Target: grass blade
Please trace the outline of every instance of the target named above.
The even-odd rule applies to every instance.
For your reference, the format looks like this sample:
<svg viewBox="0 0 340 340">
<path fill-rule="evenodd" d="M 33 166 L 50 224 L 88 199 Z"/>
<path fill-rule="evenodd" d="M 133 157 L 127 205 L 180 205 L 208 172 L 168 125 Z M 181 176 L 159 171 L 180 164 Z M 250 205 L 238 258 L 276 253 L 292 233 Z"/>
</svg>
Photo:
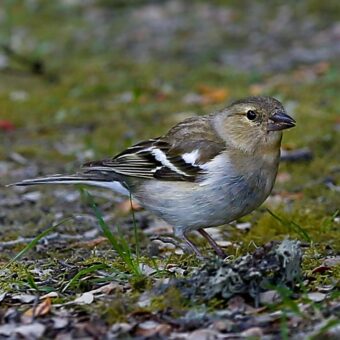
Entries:
<svg viewBox="0 0 340 340">
<path fill-rule="evenodd" d="M 267 210 L 271 216 L 275 218 L 278 222 L 285 227 L 287 227 L 291 230 L 296 233 L 302 238 L 309 243 L 313 242 L 312 241 L 311 237 L 309 235 L 306 230 L 301 227 L 300 225 L 293 221 L 290 221 L 284 218 L 280 217 L 272 212 L 271 210 L 267 208 Z"/>
<path fill-rule="evenodd" d="M 64 292 L 68 289 L 67 288 L 74 286 L 79 281 L 81 277 L 85 275 L 96 271 L 99 270 L 108 268 L 108 265 L 101 263 L 99 264 L 95 264 L 89 267 L 83 269 L 78 272 L 65 286 L 62 290 L 62 292 Z"/>
<path fill-rule="evenodd" d="M 130 247 L 119 227 L 117 226 L 118 234 L 122 236 L 118 237 L 114 236 L 110 229 L 104 220 L 103 216 L 96 204 L 91 194 L 84 189 L 81 190 L 93 210 L 104 235 L 109 241 L 114 249 L 126 264 L 131 272 L 137 276 L 141 276 L 142 275 L 139 264 L 139 257 L 134 258 Z"/>
</svg>

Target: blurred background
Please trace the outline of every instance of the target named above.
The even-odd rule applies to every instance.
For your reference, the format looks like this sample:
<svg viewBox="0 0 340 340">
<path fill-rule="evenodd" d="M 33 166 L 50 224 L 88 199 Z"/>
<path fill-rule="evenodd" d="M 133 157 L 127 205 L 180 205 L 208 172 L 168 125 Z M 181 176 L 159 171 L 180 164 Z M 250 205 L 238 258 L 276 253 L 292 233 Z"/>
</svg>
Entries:
<svg viewBox="0 0 340 340">
<path fill-rule="evenodd" d="M 235 99 L 251 95 L 272 95 L 283 102 L 289 114 L 296 118 L 298 126 L 285 134 L 283 147 L 290 151 L 306 149 L 308 157 L 299 162 L 284 163 L 281 167 L 274 193 L 268 202 L 316 233 L 321 238 L 329 239 L 329 235 L 320 233 L 319 226 L 340 207 L 338 195 L 340 82 L 339 74 L 340 52 L 340 2 L 335 0 L 273 1 L 202 1 L 169 0 L 165 1 L 119 0 L 2 0 L 0 6 L 0 174 L 1 184 L 43 174 L 72 171 L 84 161 L 113 155 L 135 142 L 162 134 L 172 125 L 195 114 L 203 114 L 223 107 Z M 36 222 L 33 228 L 46 225 L 46 220 L 41 218 L 41 210 L 46 212 L 46 217 L 67 214 L 68 210 L 77 209 L 74 188 L 58 189 L 57 194 L 50 193 L 51 189 L 40 188 L 23 196 L 21 191 L 3 190 L 0 194 L 3 231 L 14 232 L 13 226 Z M 277 229 L 266 232 L 265 216 L 260 214 L 262 223 L 248 238 L 262 240 L 264 235 L 268 240 L 287 231 Z M 20 224 L 13 208 L 20 206 Z"/>
</svg>

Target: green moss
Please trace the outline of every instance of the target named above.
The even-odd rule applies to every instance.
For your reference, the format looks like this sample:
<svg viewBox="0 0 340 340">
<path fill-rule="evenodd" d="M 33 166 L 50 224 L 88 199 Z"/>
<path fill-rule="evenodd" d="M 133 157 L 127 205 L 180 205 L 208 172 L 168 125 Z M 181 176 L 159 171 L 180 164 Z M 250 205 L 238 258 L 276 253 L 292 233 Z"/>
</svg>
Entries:
<svg viewBox="0 0 340 340">
<path fill-rule="evenodd" d="M 333 286 L 339 282 L 340 276 L 340 264 L 328 268 L 322 269 L 325 257 L 327 256 L 328 248 L 326 244 L 316 246 L 312 246 L 305 250 L 302 265 L 302 270 L 304 274 L 306 279 L 309 281 L 308 286 L 308 290 L 316 291 L 320 289 L 320 287 Z M 315 270 L 320 267 L 322 270 Z"/>
<path fill-rule="evenodd" d="M 189 306 L 189 301 L 186 300 L 178 289 L 174 287 L 169 287 L 166 291 L 152 299 L 150 307 L 147 309 L 154 313 L 164 311 L 170 311 L 173 316 L 176 317 L 183 315 Z"/>
<path fill-rule="evenodd" d="M 339 146 L 337 114 L 340 106 L 339 61 L 330 62 L 327 70 L 313 81 L 296 78 L 295 70 L 264 75 L 253 72 L 237 72 L 215 62 L 216 51 L 208 51 L 201 59 L 188 62 L 180 57 L 139 62 L 93 37 L 88 18 L 84 20 L 76 6 L 71 9 L 60 2 L 37 1 L 38 5 L 28 6 L 21 1 L 6 1 L 5 13 L 12 12 L 10 23 L 6 14 L 0 24 L 0 39 L 6 42 L 11 31 L 18 27 L 27 35 L 28 44 L 24 43 L 18 52 L 30 58 L 38 58 L 44 61 L 48 72 L 57 75 L 57 81 L 20 72 L 27 71 L 24 66 L 10 60 L 10 66 L 19 71 L 19 75 L 1 72 L 0 93 L 0 120 L 9 120 L 17 128 L 11 132 L 0 131 L 0 160 L 7 162 L 11 152 L 18 152 L 31 163 L 39 165 L 39 173 L 55 169 L 73 171 L 81 160 L 82 151 L 91 150 L 96 158 L 111 156 L 138 141 L 163 134 L 184 115 L 201 114 L 221 108 L 229 101 L 251 94 L 254 85 L 263 86 L 263 94 L 276 96 L 292 107 L 298 125 L 284 134 L 283 145 L 292 148 L 309 147 L 314 156 L 313 161 L 297 163 L 281 163 L 280 172 L 289 174 L 289 180 L 276 183 L 274 190 L 281 198 L 281 204 L 267 205 L 274 213 L 288 221 L 295 221 L 314 241 L 304 247 L 303 274 L 308 281 L 307 290 L 315 290 L 322 285 L 333 284 L 340 276 L 339 265 L 320 273 L 313 273 L 313 269 L 322 264 L 326 256 L 340 251 L 339 223 L 335 221 L 335 212 L 340 206 L 340 197 L 337 191 L 324 184 L 326 179 L 339 185 Z M 96 273 L 91 273 L 84 285 L 72 287 L 54 303 L 72 301 L 79 292 L 97 287 L 98 282 L 119 281 L 130 285 L 129 290 L 106 297 L 106 302 L 98 301 L 78 309 L 89 314 L 103 315 L 109 324 L 126 320 L 126 314 L 140 309 L 135 305 L 141 292 L 150 291 L 159 277 L 180 276 L 164 270 L 150 277 L 133 278 L 126 265 L 112 250 L 109 244 L 102 244 L 94 250 L 73 247 L 72 243 L 61 243 L 57 241 L 30 251 L 22 261 L 1 272 L 0 279 L 0 290 L 14 292 L 31 290 L 27 278 L 27 270 L 41 267 L 52 270 L 40 275 L 32 274 L 35 281 L 54 279 L 50 286 L 59 292 L 80 269 L 99 263 L 108 265 L 107 276 L 96 277 Z M 1 238 L 3 242 L 34 235 L 52 221 L 57 212 L 74 213 L 73 206 L 58 206 L 50 188 L 39 188 L 43 193 L 43 202 L 36 204 L 25 202 L 19 207 L 7 208 Z M 242 220 L 252 221 L 253 228 L 247 233 L 226 227 L 226 233 L 237 246 L 226 249 L 231 258 L 253 250 L 257 245 L 289 236 L 305 242 L 299 233 L 269 215 L 263 207 Z M 180 315 L 192 306 L 189 301 L 185 301 L 177 289 L 172 288 L 153 299 L 148 312 L 169 311 L 175 316 Z M 295 16 L 311 12 L 317 20 L 328 22 L 338 15 L 338 1 L 323 2 L 308 0 L 296 7 Z M 223 103 L 189 103 L 182 99 L 189 93 L 197 93 L 202 85 L 227 89 L 229 95 Z M 174 256 L 169 259 L 156 258 L 157 267 L 164 268 L 169 262 L 189 272 L 201 263 L 194 255 Z M 214 0 L 222 6 L 231 6 L 232 17 L 242 20 L 246 16 L 243 2 Z M 22 244 L 9 249 L 2 249 L 1 260 L 6 261 L 23 248 Z M 60 152 L 60 142 L 68 146 L 78 142 L 81 148 L 67 154 Z M 123 26 L 118 15 L 110 25 L 111 32 L 120 32 Z M 213 298 L 208 307 L 211 311 L 225 307 L 225 302 Z M 274 2 L 268 14 L 272 20 L 282 8 L 280 2 Z M 197 237 L 196 241 L 205 254 L 213 254 L 203 238 Z M 64 232 L 71 235 L 81 233 L 83 225 L 65 227 Z M 241 43 L 242 37 L 235 38 L 226 35 L 227 46 L 236 46 Z M 14 163 L 11 173 L 19 176 L 23 166 Z M 142 254 L 147 254 L 148 239 L 141 238 Z M 106 198 L 98 198 L 98 204 L 109 212 Z M 24 95 L 24 100 L 14 100 L 12 94 L 20 90 Z M 133 244 L 132 230 L 124 230 L 128 243 Z M 140 261 L 154 268 L 154 262 L 143 256 Z M 80 31 L 90 39 L 78 39 Z M 1 181 L 6 184 L 10 179 L 1 177 Z M 291 199 L 284 198 L 292 194 L 299 194 Z M 89 208 L 84 203 L 80 210 Z M 114 224 L 119 219 L 114 214 Z"/>
<path fill-rule="evenodd" d="M 131 312 L 132 308 L 132 302 L 122 296 L 116 294 L 114 298 L 114 299 L 111 300 L 109 304 L 105 304 L 101 306 L 99 306 L 100 310 L 98 309 L 99 314 L 103 316 L 108 323 L 109 324 L 113 324 L 119 322 L 126 322 L 128 314 Z M 92 308 L 91 310 L 91 314 L 93 312 Z"/>
</svg>

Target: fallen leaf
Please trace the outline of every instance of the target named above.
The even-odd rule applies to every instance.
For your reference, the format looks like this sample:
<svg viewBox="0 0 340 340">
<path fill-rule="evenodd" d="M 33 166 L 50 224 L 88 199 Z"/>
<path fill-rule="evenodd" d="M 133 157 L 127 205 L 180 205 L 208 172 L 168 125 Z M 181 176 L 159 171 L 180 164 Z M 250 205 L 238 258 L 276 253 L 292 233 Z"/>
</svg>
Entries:
<svg viewBox="0 0 340 340">
<path fill-rule="evenodd" d="M 24 316 L 29 317 L 37 317 L 42 316 L 48 314 L 51 310 L 52 305 L 51 300 L 49 297 L 35 307 L 31 308 L 24 313 Z"/>
<path fill-rule="evenodd" d="M 79 304 L 91 304 L 94 300 L 94 295 L 90 292 L 85 292 L 79 297 L 75 299 L 72 303 Z"/>
<path fill-rule="evenodd" d="M 323 273 L 331 269 L 331 267 L 323 265 L 319 266 L 315 268 L 312 270 L 312 274 L 319 273 Z"/>
<path fill-rule="evenodd" d="M 40 297 L 40 300 L 43 300 L 47 298 L 55 298 L 59 297 L 59 294 L 56 292 L 50 292 Z"/>
<path fill-rule="evenodd" d="M 108 284 L 100 287 L 94 290 L 89 291 L 88 293 L 95 294 L 101 293 L 104 294 L 109 295 L 112 291 L 116 290 L 120 290 L 122 289 L 121 285 L 115 282 L 112 282 Z"/>
</svg>

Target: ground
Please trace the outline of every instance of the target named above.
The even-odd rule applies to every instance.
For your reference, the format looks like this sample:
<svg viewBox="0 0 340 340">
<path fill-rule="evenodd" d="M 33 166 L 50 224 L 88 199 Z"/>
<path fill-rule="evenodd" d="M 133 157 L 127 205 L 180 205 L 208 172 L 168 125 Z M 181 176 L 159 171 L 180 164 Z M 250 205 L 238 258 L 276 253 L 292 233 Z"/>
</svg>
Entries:
<svg viewBox="0 0 340 340">
<path fill-rule="evenodd" d="M 214 338 L 317 339 L 339 337 L 340 219 L 339 170 L 340 6 L 338 1 L 222 1 L 152 1 L 62 0 L 50 2 L 39 0 L 6 0 L 0 7 L 0 184 L 0 264 L 0 336 L 31 338 L 77 338 L 86 336 L 92 338 Z M 135 142 L 163 134 L 169 127 L 185 118 L 219 109 L 236 99 L 258 94 L 278 97 L 298 123 L 284 135 L 282 160 L 273 192 L 263 206 L 233 225 L 209 230 L 229 254 L 224 263 L 218 261 L 206 243 L 196 235 L 192 235 L 208 259 L 202 262 L 178 244 L 154 239 L 171 233 L 171 227 L 136 206 L 133 214 L 130 201 L 105 190 L 64 186 L 21 188 L 4 188 L 7 183 L 46 174 L 72 172 L 83 162 L 113 155 Z M 230 273 L 241 263 L 251 263 L 256 268 L 270 258 L 276 265 L 261 272 L 271 283 L 260 287 L 258 294 L 251 294 L 249 281 L 243 283 L 244 289 L 226 293 L 216 282 L 228 282 Z M 292 263 L 302 272 L 288 281 L 286 265 L 278 261 L 276 250 L 288 237 L 297 248 L 298 260 Z"/>
</svg>

